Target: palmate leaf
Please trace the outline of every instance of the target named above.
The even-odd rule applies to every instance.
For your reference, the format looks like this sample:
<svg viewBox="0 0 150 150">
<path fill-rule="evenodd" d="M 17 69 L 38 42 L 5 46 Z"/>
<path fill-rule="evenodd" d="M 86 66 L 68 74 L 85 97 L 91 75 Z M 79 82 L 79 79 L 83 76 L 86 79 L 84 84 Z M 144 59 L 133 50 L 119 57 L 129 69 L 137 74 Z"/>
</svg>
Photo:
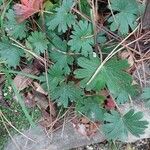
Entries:
<svg viewBox="0 0 150 150">
<path fill-rule="evenodd" d="M 55 89 L 59 84 L 60 83 L 64 81 L 65 80 L 64 71 L 62 70 L 60 65 L 54 64 L 48 71 L 48 73 L 47 80 L 46 82 L 46 76 L 45 74 L 41 76 L 41 82 L 43 83 L 42 86 L 45 87 L 43 88 L 48 90 L 47 87 L 47 81 L 48 81 L 49 86 L 51 90 Z"/>
<path fill-rule="evenodd" d="M 98 91 L 106 86 L 107 86 L 114 99 L 115 97 L 118 103 L 123 103 L 127 101 L 129 95 L 133 95 L 136 93 L 135 88 L 131 85 L 132 81 L 132 80 L 131 76 L 124 71 L 125 70 L 127 69 L 129 65 L 128 65 L 127 61 L 123 60 L 118 60 L 115 58 L 114 58 L 110 60 L 102 67 L 100 72 L 91 83 L 87 86 L 86 84 L 92 76 L 100 64 L 100 62 L 99 58 L 95 57 L 91 59 L 89 59 L 81 57 L 81 58 L 78 59 L 78 65 L 82 68 L 80 69 L 76 69 L 74 73 L 76 78 L 81 79 L 82 79 L 80 83 L 81 87 L 85 88 L 88 90 L 98 90 Z"/>
<path fill-rule="evenodd" d="M 65 75 L 66 74 L 69 74 L 71 71 L 69 65 L 72 65 L 74 60 L 73 56 L 69 55 L 69 52 L 67 52 L 67 42 L 65 40 L 63 41 L 55 34 L 51 33 L 53 34 L 49 35 L 52 40 L 52 44 L 56 47 L 52 48 L 52 50 L 50 52 L 50 57 L 52 61 L 56 63 L 56 65 L 60 66 L 60 69 L 64 70 Z"/>
<path fill-rule="evenodd" d="M 91 55 L 93 51 L 92 46 L 94 43 L 94 41 L 92 29 L 92 25 L 86 21 L 82 21 L 82 20 L 77 24 L 75 24 L 73 29 L 75 30 L 72 31 L 71 40 L 67 44 L 71 46 L 71 50 L 77 52 L 81 52 L 81 54 L 85 56 L 85 57 L 89 55 L 90 53 Z"/>
<path fill-rule="evenodd" d="M 104 116 L 104 121 L 106 122 L 102 127 L 102 129 L 104 133 L 108 140 L 112 139 L 113 140 L 118 140 L 116 139 L 125 140 L 126 138 L 128 133 L 124 123 L 122 119 L 120 114 L 117 111 L 113 110 L 112 109 L 111 114 L 109 113 L 105 113 Z"/>
<path fill-rule="evenodd" d="M 150 87 L 148 87 L 143 90 L 143 94 L 141 96 L 142 100 L 143 98 L 145 102 L 145 106 L 150 108 Z"/>
<path fill-rule="evenodd" d="M 93 121 L 102 121 L 104 116 L 104 111 L 100 106 L 104 101 L 104 97 L 100 96 L 92 96 L 90 97 L 86 97 L 83 99 L 79 99 L 81 100 L 77 101 L 76 107 L 76 111 L 83 114 Z"/>
<path fill-rule="evenodd" d="M 135 136 L 139 136 L 145 132 L 143 131 L 147 128 L 148 122 L 142 120 L 143 116 L 142 112 L 135 112 L 132 108 L 131 110 L 127 112 L 124 116 L 121 116 L 117 111 L 113 110 L 112 109 L 111 113 L 105 113 L 104 116 L 104 121 L 106 122 L 103 126 L 102 128 L 106 136 L 109 140 L 120 140 L 124 141 L 127 137 L 129 132 Z"/>
<path fill-rule="evenodd" d="M 28 38 L 28 42 L 30 43 L 34 50 L 37 54 L 44 53 L 45 51 L 48 47 L 49 41 L 47 39 L 45 34 L 41 32 L 35 31 L 36 32 L 32 32 L 30 36 Z"/>
<path fill-rule="evenodd" d="M 74 71 L 75 77 L 79 79 L 83 79 L 80 82 L 80 86 L 84 88 L 87 88 L 85 89 L 89 91 L 92 90 L 100 90 L 100 89 L 105 87 L 105 82 L 103 78 L 102 77 L 98 78 L 100 77 L 96 77 L 87 87 L 86 84 L 95 71 L 98 66 L 99 66 L 100 62 L 100 61 L 97 57 L 95 58 L 89 59 L 82 57 L 78 59 L 78 64 L 80 68 L 81 66 L 81 69 L 78 69 Z"/>
<path fill-rule="evenodd" d="M 5 29 L 9 36 L 12 36 L 17 39 L 18 37 L 18 39 L 22 39 L 26 37 L 27 33 L 26 23 L 27 23 L 26 21 L 22 23 L 19 23 L 17 22 L 15 17 L 16 17 L 13 10 L 9 9 L 8 13 L 6 13 L 6 21 L 5 19 L 4 25 Z"/>
<path fill-rule="evenodd" d="M 63 5 L 58 8 L 56 8 L 56 15 L 54 15 L 54 18 L 47 23 L 48 29 L 53 30 L 57 27 L 58 27 L 58 32 L 66 32 L 66 30 L 74 24 L 76 20 L 76 16 L 71 13 L 70 13 L 72 5 L 73 7 L 74 1 L 74 0 L 63 0 L 62 4 Z"/>
<path fill-rule="evenodd" d="M 111 10 L 118 12 L 113 16 L 115 17 L 111 16 L 108 21 L 109 22 L 111 23 L 110 27 L 111 31 L 115 31 L 117 30 L 122 34 L 127 34 L 129 31 L 129 26 L 132 30 L 133 29 L 135 28 L 137 24 L 136 21 L 139 9 L 136 0 L 111 0 L 111 8 L 109 9 L 113 9 Z"/>
<path fill-rule="evenodd" d="M 52 60 L 54 62 L 61 67 L 59 68 L 63 70 L 64 70 L 65 74 L 69 74 L 71 71 L 69 65 L 72 65 L 73 63 L 73 59 L 74 61 L 73 57 L 66 54 L 64 54 L 60 52 L 53 50 L 52 52 L 51 50 L 50 57 Z"/>
<path fill-rule="evenodd" d="M 62 82 L 64 83 L 61 83 L 58 87 L 51 91 L 51 99 L 56 101 L 58 105 L 58 106 L 63 105 L 65 108 L 68 107 L 69 102 L 77 101 L 78 100 L 82 99 L 82 96 L 83 94 L 80 88 L 79 88 L 73 83 L 72 82 L 66 83 Z"/>
<path fill-rule="evenodd" d="M 6 64 L 10 67 L 17 67 L 15 66 L 19 65 L 20 59 L 20 57 L 24 55 L 24 54 L 23 50 L 12 45 L 7 38 L 4 38 L 4 40 L 3 38 L 1 42 L 0 40 L 0 56 L 5 62 L 6 60 Z"/>
<path fill-rule="evenodd" d="M 130 111 L 126 113 L 123 117 L 123 122 L 124 120 L 125 125 L 130 133 L 138 137 L 142 134 L 144 134 L 144 130 L 146 129 L 148 124 L 150 124 L 146 121 L 142 120 L 143 116 L 143 113 L 142 112 L 138 112 L 134 113 L 136 112 L 132 109 Z"/>
</svg>

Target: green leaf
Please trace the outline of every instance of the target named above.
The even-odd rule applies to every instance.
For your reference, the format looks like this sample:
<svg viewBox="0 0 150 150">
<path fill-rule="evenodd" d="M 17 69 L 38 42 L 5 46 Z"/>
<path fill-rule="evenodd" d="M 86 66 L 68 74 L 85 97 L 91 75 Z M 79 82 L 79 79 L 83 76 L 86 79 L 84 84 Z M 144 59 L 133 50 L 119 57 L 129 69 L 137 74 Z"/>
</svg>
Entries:
<svg viewBox="0 0 150 150">
<path fill-rule="evenodd" d="M 84 58 L 85 57 L 80 57 L 78 60 L 78 64 L 80 68 L 81 66 L 81 69 L 78 69 L 74 71 L 75 77 L 79 79 L 83 79 L 80 82 L 80 86 L 83 88 L 87 88 L 85 89 L 89 91 L 92 90 L 99 90 L 105 87 L 105 82 L 103 78 L 102 77 L 98 78 L 100 77 L 96 77 L 93 81 L 92 83 L 87 86 L 86 85 L 86 84 L 89 80 L 92 75 L 93 75 L 100 63 L 100 61 L 98 57 L 90 59 Z"/>
<path fill-rule="evenodd" d="M 60 83 L 65 80 L 64 72 L 62 71 L 60 65 L 56 65 L 56 64 L 52 66 L 48 71 L 49 81 L 50 85 L 54 86 L 53 87 L 53 88 L 57 88 L 55 87 Z"/>
<path fill-rule="evenodd" d="M 90 16 L 90 9 L 91 9 L 88 1 L 84 0 L 80 0 L 81 10 L 85 15 Z"/>
<path fill-rule="evenodd" d="M 28 41 L 31 45 L 37 54 L 44 53 L 45 51 L 48 47 L 49 42 L 46 37 L 46 35 L 42 32 L 34 31 L 36 32 L 32 32 L 30 36 L 28 37 Z"/>
<path fill-rule="evenodd" d="M 148 123 L 149 122 L 141 120 L 143 117 L 142 112 L 140 112 L 134 113 L 136 112 L 132 109 L 123 116 L 120 115 L 117 111 L 113 110 L 112 109 L 111 114 L 109 113 L 105 113 L 104 118 L 105 123 L 102 128 L 107 138 L 110 140 L 110 139 L 115 140 L 121 140 L 123 141 L 127 139 L 128 133 L 129 132 L 135 136 L 138 136 L 144 133 L 144 131 L 147 127 Z"/>
<path fill-rule="evenodd" d="M 111 23 L 110 27 L 111 31 L 115 31 L 117 30 L 122 34 L 127 34 L 129 31 L 129 27 L 133 30 L 136 26 L 137 25 L 136 21 L 138 12 L 139 10 L 138 5 L 136 1 L 137 0 L 111 0 L 111 8 L 109 8 L 118 13 L 115 13 L 115 15 L 110 17 L 108 21 L 109 22 Z"/>
<path fill-rule="evenodd" d="M 9 9 L 8 13 L 6 13 L 6 19 L 4 23 L 4 25 L 5 29 L 8 34 L 8 36 L 12 36 L 17 39 L 18 37 L 18 39 L 22 39 L 26 37 L 27 33 L 26 23 L 28 22 L 24 21 L 23 23 L 18 23 L 16 20 L 14 12 L 12 9 Z"/>
<path fill-rule="evenodd" d="M 146 99 L 150 99 L 150 87 L 146 87 L 148 88 L 144 88 L 142 96 L 142 98 Z"/>
<path fill-rule="evenodd" d="M 127 128 L 126 128 L 121 116 L 117 111 L 113 110 L 112 109 L 111 114 L 109 113 L 105 113 L 104 116 L 104 121 L 106 122 L 102 127 L 102 129 L 104 133 L 108 140 L 118 140 L 116 139 L 123 140 L 123 142 L 126 138 L 128 133 Z"/>
<path fill-rule="evenodd" d="M 62 41 L 56 34 L 51 34 L 50 36 L 52 40 L 52 42 L 55 47 L 54 46 L 50 52 L 50 56 L 51 60 L 57 64 L 59 67 L 60 65 L 60 69 L 64 70 L 65 74 L 69 74 L 71 71 L 69 65 L 72 65 L 74 60 L 73 56 L 69 55 L 69 52 L 67 52 L 67 43 L 66 41 Z"/>
<path fill-rule="evenodd" d="M 63 70 L 64 70 L 65 74 L 69 74 L 71 71 L 69 65 L 72 65 L 73 64 L 73 60 L 74 60 L 72 56 L 69 56 L 67 53 L 65 54 L 54 50 L 50 52 L 50 57 L 52 60 L 54 62 L 61 67 L 59 68 Z"/>
<path fill-rule="evenodd" d="M 146 107 L 150 107 L 150 87 L 146 87 L 148 88 L 144 88 L 143 93 L 141 96 L 142 100 L 143 98 L 145 102 L 145 104 Z"/>
<path fill-rule="evenodd" d="M 23 50 L 12 45 L 7 38 L 4 38 L 4 40 L 3 38 L 1 42 L 0 40 L 0 56 L 5 62 L 6 60 L 6 64 L 10 67 L 17 67 L 15 66 L 19 65 L 21 55 L 22 57 L 24 53 Z"/>
<path fill-rule="evenodd" d="M 97 42 L 100 44 L 102 44 L 106 43 L 107 39 L 104 32 L 99 32 L 97 35 Z"/>
<path fill-rule="evenodd" d="M 77 101 L 81 99 L 83 94 L 80 88 L 79 88 L 72 82 L 70 82 L 67 84 L 63 82 L 62 84 L 53 90 L 51 92 L 51 99 L 56 101 L 58 105 L 58 106 L 63 105 L 65 108 L 68 107 L 69 102 Z"/>
<path fill-rule="evenodd" d="M 58 27 L 58 32 L 66 32 L 66 30 L 74 24 L 76 20 L 76 16 L 71 13 L 70 10 L 71 12 L 71 7 L 73 6 L 74 2 L 74 0 L 63 0 L 62 4 L 63 5 L 58 8 L 56 8 L 56 16 L 55 14 L 52 20 L 51 20 L 47 23 L 48 27 L 48 29 L 53 30 L 57 27 Z"/>
<path fill-rule="evenodd" d="M 52 88 L 52 90 L 56 88 L 59 84 L 60 83 L 64 81 L 65 80 L 64 71 L 62 70 L 60 65 L 54 64 L 48 71 L 48 76 L 47 77 L 48 83 L 50 87 L 51 90 Z M 45 75 L 41 77 L 41 82 L 43 82 L 43 84 L 42 84 L 44 88 L 44 89 L 48 89 L 46 88 L 47 86 L 46 79 L 46 75 L 44 74 Z"/>
<path fill-rule="evenodd" d="M 123 103 L 127 101 L 128 99 L 128 95 L 129 95 L 133 96 L 136 92 L 134 87 L 131 85 L 132 81 L 132 80 L 131 76 L 127 73 L 125 71 L 128 67 L 129 66 L 126 60 L 118 60 L 115 58 L 112 59 L 107 62 L 101 69 L 101 70 L 94 80 L 87 86 L 86 84 L 94 73 L 100 64 L 100 62 L 99 58 L 96 57 L 89 59 L 81 57 L 81 58 L 78 59 L 78 65 L 82 68 L 80 69 L 76 69 L 74 73 L 76 78 L 81 79 L 82 79 L 80 83 L 81 87 L 85 88 L 88 90 L 98 90 L 98 91 L 106 86 L 107 86 L 110 92 L 114 98 L 117 98 L 117 102 L 119 103 Z"/>
<path fill-rule="evenodd" d="M 67 51 L 67 43 L 64 39 L 64 42 L 58 35 L 53 32 L 49 32 L 47 33 L 50 39 L 51 39 L 51 43 L 53 44 L 56 49 L 57 47 L 57 49 L 62 51 L 65 52 Z"/>
<path fill-rule="evenodd" d="M 123 120 L 129 132 L 134 135 L 138 137 L 142 134 L 144 134 L 144 131 L 147 127 L 148 123 L 147 121 L 143 121 L 142 118 L 143 118 L 143 114 L 142 112 L 138 112 L 134 113 L 136 112 L 132 109 L 130 111 L 126 113 L 123 117 Z"/>
<path fill-rule="evenodd" d="M 102 121 L 104 116 L 104 111 L 100 106 L 103 101 L 104 101 L 104 97 L 100 96 L 93 96 L 89 97 L 85 97 L 84 99 L 79 99 L 81 100 L 77 101 L 76 107 L 76 111 L 83 114 L 93 121 Z"/>
<path fill-rule="evenodd" d="M 81 54 L 85 56 L 85 57 L 89 55 L 90 54 L 92 54 L 93 50 L 92 45 L 93 47 L 94 41 L 92 27 L 92 25 L 86 21 L 84 21 L 80 20 L 78 24 L 75 24 L 73 29 L 75 30 L 72 31 L 71 40 L 67 44 L 71 46 L 71 50 L 77 52 L 81 52 Z"/>
</svg>

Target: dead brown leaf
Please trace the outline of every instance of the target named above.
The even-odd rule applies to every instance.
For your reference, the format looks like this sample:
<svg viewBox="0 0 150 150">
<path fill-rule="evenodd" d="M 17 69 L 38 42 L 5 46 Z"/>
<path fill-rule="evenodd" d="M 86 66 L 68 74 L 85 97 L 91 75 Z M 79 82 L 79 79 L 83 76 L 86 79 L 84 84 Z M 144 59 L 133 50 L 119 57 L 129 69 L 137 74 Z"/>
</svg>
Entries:
<svg viewBox="0 0 150 150">
<path fill-rule="evenodd" d="M 35 88 L 36 91 L 45 95 L 47 95 L 47 91 L 46 93 L 39 83 L 35 82 L 33 82 L 33 84 Z"/>
<path fill-rule="evenodd" d="M 49 111 L 49 114 L 55 117 L 56 115 L 56 109 L 54 105 L 51 101 L 48 101 L 47 97 L 45 95 L 35 91 L 34 93 L 35 99 L 35 100 L 37 104 L 42 110 L 46 110 Z"/>
<path fill-rule="evenodd" d="M 24 94 L 24 101 L 27 107 L 31 108 L 36 106 L 36 105 L 33 93 L 29 92 L 28 92 Z"/>
<path fill-rule="evenodd" d="M 98 122 L 91 122 L 88 118 L 84 117 L 80 117 L 82 118 L 74 118 L 76 119 L 72 121 L 73 126 L 77 131 L 78 132 L 82 135 L 88 137 L 94 136 L 96 132 L 97 132 L 100 125 L 100 123 Z"/>
<path fill-rule="evenodd" d="M 128 62 L 131 68 L 134 64 L 134 59 L 132 53 L 129 51 L 124 51 L 120 53 L 120 57 L 123 59 L 126 59 Z"/>
<path fill-rule="evenodd" d="M 26 77 L 22 75 L 17 75 L 14 79 L 14 83 L 18 89 L 20 91 L 24 90 L 26 88 L 31 84 L 33 80 L 30 78 Z M 39 71 L 35 70 L 33 70 L 32 67 L 26 67 L 28 68 L 24 68 L 22 71 L 22 73 L 31 74 L 35 74 Z"/>
<path fill-rule="evenodd" d="M 39 123 L 40 123 L 40 125 L 46 128 L 48 128 L 52 123 L 54 119 L 54 117 L 44 110 L 42 112 L 42 116 L 43 116 Z"/>
<path fill-rule="evenodd" d="M 40 93 L 35 91 L 34 94 L 34 98 L 36 103 L 42 110 L 46 110 L 49 105 L 48 101 L 45 95 L 44 95 Z"/>
<path fill-rule="evenodd" d="M 80 122 L 83 122 L 81 123 L 86 124 L 90 122 L 88 118 L 84 117 L 83 116 L 80 120 Z"/>
</svg>

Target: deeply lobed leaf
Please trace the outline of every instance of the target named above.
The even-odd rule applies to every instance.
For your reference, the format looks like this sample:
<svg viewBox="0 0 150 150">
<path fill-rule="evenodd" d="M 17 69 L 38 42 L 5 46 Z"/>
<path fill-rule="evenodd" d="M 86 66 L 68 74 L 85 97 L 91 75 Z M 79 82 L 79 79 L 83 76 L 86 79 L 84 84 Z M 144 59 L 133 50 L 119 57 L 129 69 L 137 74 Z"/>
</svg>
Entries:
<svg viewBox="0 0 150 150">
<path fill-rule="evenodd" d="M 80 69 L 76 69 L 74 73 L 76 78 L 81 79 L 81 87 L 85 88 L 85 86 L 87 90 L 99 90 L 107 86 L 110 92 L 113 96 L 115 98 L 117 98 L 117 102 L 119 103 L 123 103 L 127 101 L 129 95 L 134 95 L 136 92 L 135 88 L 132 85 L 132 79 L 130 75 L 125 72 L 125 71 L 128 67 L 128 63 L 124 60 L 118 60 L 115 58 L 114 58 L 110 60 L 102 67 L 100 72 L 92 82 L 87 86 L 86 84 L 94 73 L 99 65 L 100 65 L 100 60 L 96 57 L 92 59 L 88 59 L 82 57 L 78 59 L 78 65 L 82 68 Z"/>
<path fill-rule="evenodd" d="M 143 116 L 142 112 L 136 112 L 132 109 L 126 113 L 126 114 L 122 116 L 116 111 L 115 110 L 111 111 L 111 115 L 110 113 L 105 113 L 104 120 L 106 122 L 103 126 L 103 130 L 105 134 L 108 139 L 116 140 L 118 139 L 123 141 L 127 139 L 128 133 L 129 132 L 135 136 L 139 136 L 145 132 L 143 131 L 147 128 L 148 122 L 144 120 L 142 120 Z"/>
<path fill-rule="evenodd" d="M 7 38 L 3 38 L 1 42 L 0 40 L 0 56 L 5 62 L 6 60 L 6 64 L 10 67 L 17 67 L 15 66 L 19 65 L 20 59 L 20 57 L 24 55 L 24 54 L 23 50 L 12 45 L 8 39 Z"/>
<path fill-rule="evenodd" d="M 92 54 L 93 50 L 92 46 L 94 45 L 94 41 L 92 29 L 92 25 L 86 21 L 82 21 L 82 20 L 77 24 L 75 24 L 73 29 L 75 30 L 72 31 L 71 40 L 67 44 L 71 46 L 71 50 L 77 52 L 82 52 L 80 53 L 86 57 L 91 54 Z"/>
<path fill-rule="evenodd" d="M 103 104 L 104 98 L 105 97 L 99 96 L 89 96 L 91 97 L 86 97 L 77 101 L 76 110 L 76 111 L 85 115 L 90 119 L 93 121 L 102 121 L 104 117 L 104 112 L 106 112 L 102 109 L 101 104 L 102 102 Z"/>
<path fill-rule="evenodd" d="M 141 96 L 142 100 L 143 98 L 145 102 L 145 106 L 150 108 L 150 87 L 146 87 L 146 89 L 145 87 Z"/>
<path fill-rule="evenodd" d="M 51 20 L 47 23 L 49 30 L 53 30 L 58 27 L 58 32 L 66 32 L 66 30 L 74 24 L 76 20 L 75 21 L 76 17 L 76 16 L 71 13 L 70 13 L 72 5 L 73 7 L 74 1 L 75 0 L 63 0 L 62 5 L 58 8 L 56 8 L 56 16 L 55 14 L 52 20 Z"/>
<path fill-rule="evenodd" d="M 65 74 L 69 74 L 71 71 L 69 65 L 72 65 L 74 60 L 73 56 L 69 54 L 67 43 L 65 40 L 63 42 L 60 37 L 59 37 L 55 34 L 51 33 L 50 37 L 51 37 L 52 41 L 52 45 L 53 43 L 54 47 L 53 46 L 50 52 L 50 56 L 51 60 L 57 64 L 59 67 L 60 65 L 60 69 L 64 70 Z"/>
<path fill-rule="evenodd" d="M 110 9 L 112 9 L 115 13 L 116 11 L 115 15 L 110 17 L 108 21 L 109 22 L 111 23 L 110 27 L 111 31 L 115 31 L 117 30 L 122 34 L 127 34 L 129 32 L 129 28 L 131 28 L 133 30 L 136 26 L 137 25 L 136 20 L 138 14 L 139 8 L 137 3 L 136 0 L 110 0 L 111 4 Z"/>
<path fill-rule="evenodd" d="M 44 53 L 45 51 L 48 47 L 49 42 L 46 37 L 44 33 L 35 31 L 36 32 L 32 32 L 30 36 L 28 38 L 28 42 L 32 44 L 31 45 L 37 54 Z"/>
<path fill-rule="evenodd" d="M 6 12 L 6 16 L 7 20 L 6 18 L 5 23 L 4 25 L 5 29 L 9 36 L 11 36 L 17 39 L 18 37 L 18 39 L 22 39 L 26 37 L 27 33 L 28 29 L 27 31 L 26 25 L 27 23 L 26 21 L 22 23 L 19 24 L 16 20 L 16 17 L 14 11 L 11 9 L 10 8 L 7 14 Z"/>
<path fill-rule="evenodd" d="M 83 94 L 80 88 L 77 87 L 73 82 L 65 83 L 63 82 L 62 84 L 53 90 L 51 92 L 51 96 L 52 100 L 55 100 L 59 106 L 62 105 L 66 108 L 67 107 L 68 107 L 69 102 L 77 101 L 78 100 L 82 99 L 82 96 Z"/>
</svg>

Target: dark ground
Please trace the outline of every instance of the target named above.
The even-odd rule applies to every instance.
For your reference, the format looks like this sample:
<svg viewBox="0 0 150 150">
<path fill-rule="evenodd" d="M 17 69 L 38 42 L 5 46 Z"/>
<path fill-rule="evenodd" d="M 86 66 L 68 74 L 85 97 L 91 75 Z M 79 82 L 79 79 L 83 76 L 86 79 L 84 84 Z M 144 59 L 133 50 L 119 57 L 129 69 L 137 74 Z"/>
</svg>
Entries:
<svg viewBox="0 0 150 150">
<path fill-rule="evenodd" d="M 122 144 L 121 142 L 117 142 L 113 144 L 114 143 L 110 143 L 106 141 L 105 142 L 96 144 L 90 145 L 87 146 L 74 149 L 71 150 L 150 150 L 150 139 L 143 139 L 145 140 L 140 140 L 134 143 L 128 144 Z"/>
</svg>

